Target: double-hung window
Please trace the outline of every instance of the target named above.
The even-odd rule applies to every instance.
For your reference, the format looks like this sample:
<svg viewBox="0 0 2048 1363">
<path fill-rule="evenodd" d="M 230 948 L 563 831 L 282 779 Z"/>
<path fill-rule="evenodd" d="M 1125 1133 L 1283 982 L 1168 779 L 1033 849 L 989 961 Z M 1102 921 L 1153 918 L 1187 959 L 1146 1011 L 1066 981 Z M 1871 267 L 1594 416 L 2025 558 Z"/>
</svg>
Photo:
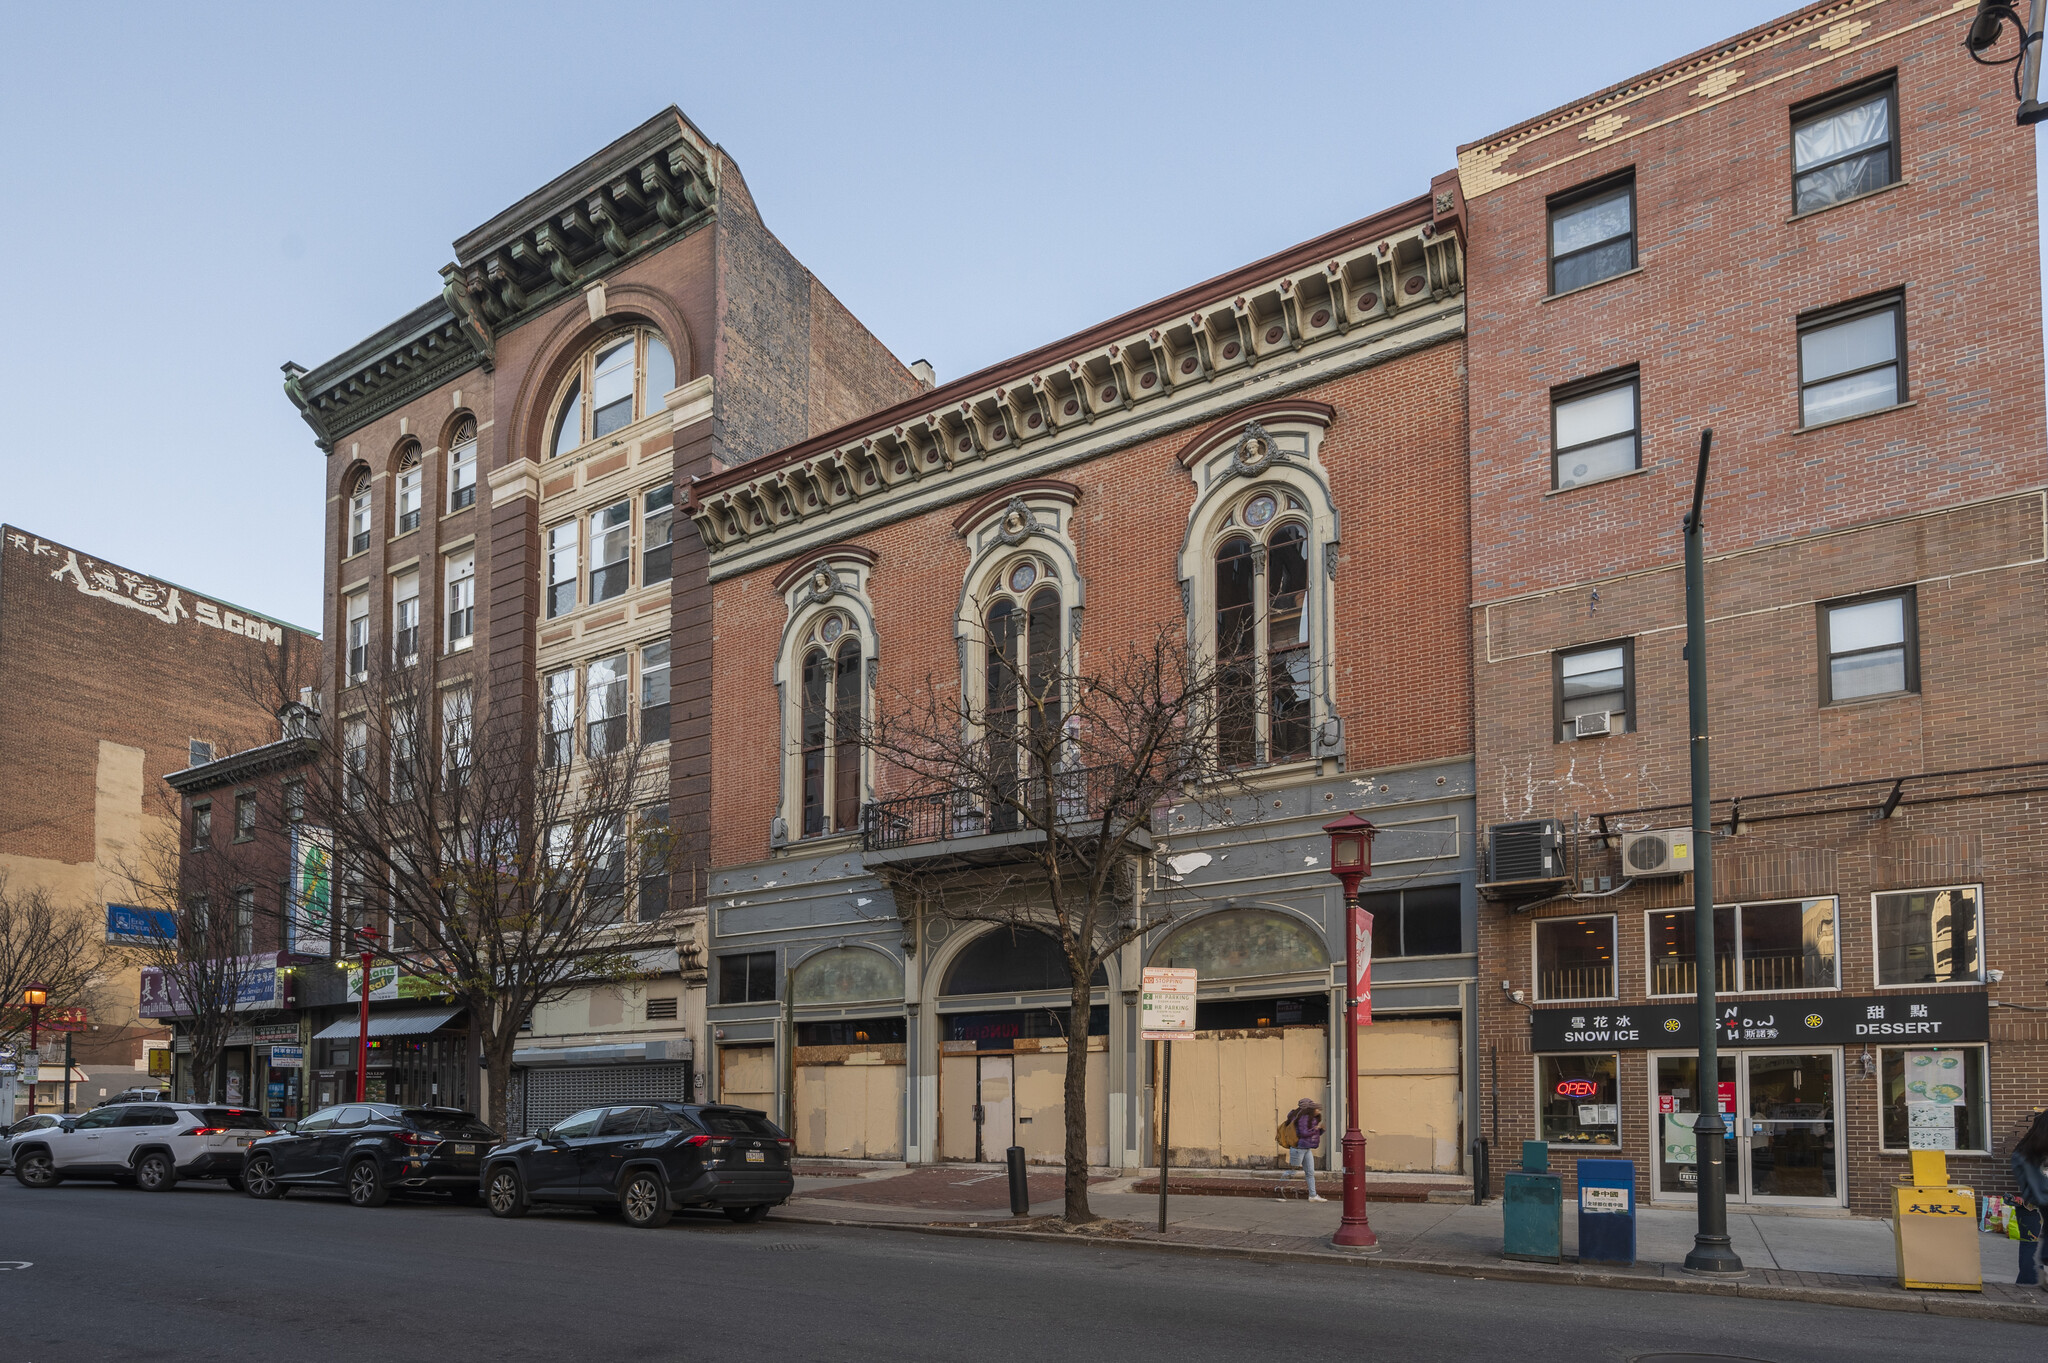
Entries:
<svg viewBox="0 0 2048 1363">
<path fill-rule="evenodd" d="M 366 471 L 359 475 L 351 491 L 348 510 L 349 556 L 365 552 L 369 547 L 371 531 L 372 484 L 371 475 Z"/>
<path fill-rule="evenodd" d="M 668 580 L 672 573 L 673 507 L 673 484 L 654 489 L 644 494 L 642 528 L 643 543 L 641 583 L 645 586 Z"/>
<path fill-rule="evenodd" d="M 547 616 L 553 618 L 567 614 L 576 609 L 578 602 L 578 521 L 571 520 L 548 529 L 547 536 Z"/>
<path fill-rule="evenodd" d="M 391 707 L 388 716 L 387 759 L 389 771 L 389 790 L 394 803 L 403 804 L 414 799 L 417 791 L 416 768 L 417 751 L 415 712 L 405 704 Z"/>
<path fill-rule="evenodd" d="M 400 666 L 408 666 L 416 662 L 419 654 L 419 626 L 420 622 L 419 579 L 417 572 L 408 572 L 397 576 L 393 590 L 392 640 L 394 662 Z"/>
<path fill-rule="evenodd" d="M 472 693 L 467 683 L 448 688 L 442 695 L 442 750 L 443 768 L 450 783 L 459 786 L 466 778 L 471 759 L 473 710 Z"/>
<path fill-rule="evenodd" d="M 446 612 L 444 647 L 450 653 L 471 647 L 473 642 L 475 609 L 475 553 L 473 549 L 447 557 L 445 570 L 447 607 Z"/>
<path fill-rule="evenodd" d="M 1802 426 L 1810 427 L 1901 404 L 1907 399 L 1903 299 L 1896 294 L 1801 318 L 1799 325 L 1799 370 Z"/>
<path fill-rule="evenodd" d="M 418 445 L 412 445 L 402 457 L 396 493 L 397 534 L 404 534 L 418 528 L 421 517 L 422 467 Z"/>
<path fill-rule="evenodd" d="M 191 810 L 191 845 L 194 850 L 204 850 L 211 845 L 212 807 L 210 802 L 195 803 Z"/>
<path fill-rule="evenodd" d="M 465 418 L 453 436 L 449 453 L 449 512 L 457 511 L 474 504 L 476 497 L 477 459 L 477 425 L 473 419 Z"/>
<path fill-rule="evenodd" d="M 617 753 L 627 747 L 628 729 L 628 655 L 619 653 L 588 663 L 586 682 L 586 755 L 593 759 Z"/>
<path fill-rule="evenodd" d="M 1552 201 L 1549 210 L 1550 292 L 1556 296 L 1635 269 L 1634 181 L 1631 177 L 1569 192 Z"/>
<path fill-rule="evenodd" d="M 1918 690 L 1915 593 L 1909 590 L 1821 605 L 1819 616 L 1822 702 L 1826 704 L 1885 695 L 1910 693 Z"/>
<path fill-rule="evenodd" d="M 360 684 L 367 679 L 369 667 L 369 592 L 359 590 L 346 598 L 346 663 L 347 681 L 349 685 Z"/>
<path fill-rule="evenodd" d="M 594 925 L 608 925 L 620 922 L 624 916 L 626 884 L 625 879 L 625 848 L 623 834 L 617 816 L 610 816 L 596 823 L 588 830 L 589 860 L 585 876 L 586 921 Z"/>
<path fill-rule="evenodd" d="M 252 792 L 237 793 L 235 804 L 235 821 L 234 840 L 239 843 L 254 840 L 257 824 L 257 796 Z"/>
<path fill-rule="evenodd" d="M 361 809 L 366 793 L 365 783 L 368 771 L 369 739 L 367 722 L 360 718 L 347 720 L 343 726 L 342 761 L 342 779 L 344 799 L 349 809 Z"/>
<path fill-rule="evenodd" d="M 669 712 L 670 696 L 670 643 L 666 639 L 643 646 L 640 651 L 640 742 L 644 744 L 668 740 L 670 734 Z"/>
<path fill-rule="evenodd" d="M 1604 376 L 1554 391 L 1552 402 L 1553 487 L 1560 490 L 1634 471 L 1640 467 L 1639 375 L 1632 371 L 1618 376 Z"/>
<path fill-rule="evenodd" d="M 576 675 L 574 669 L 565 668 L 549 672 L 543 681 L 543 736 L 542 759 L 545 767 L 566 767 L 573 757 L 576 690 Z"/>
<path fill-rule="evenodd" d="M 595 604 L 623 595 L 630 585 L 631 535 L 631 502 L 629 498 L 594 512 L 590 517 L 589 603 Z"/>
<path fill-rule="evenodd" d="M 244 887 L 235 890 L 234 897 L 233 941 L 232 946 L 233 954 L 246 957 L 254 952 L 255 893 L 253 888 Z"/>
<path fill-rule="evenodd" d="M 1632 727 L 1633 690 L 1632 640 L 1555 653 L 1554 716 L 1556 740 L 1565 742 L 1627 731 Z"/>
<path fill-rule="evenodd" d="M 655 922 L 669 911 L 670 883 L 672 872 L 672 840 L 669 828 L 669 805 L 663 803 L 644 807 L 639 812 L 638 825 L 640 847 L 638 864 L 637 919 L 643 923 Z"/>
<path fill-rule="evenodd" d="M 1888 80 L 1879 88 L 1866 88 L 1846 96 L 1828 96 L 1822 101 L 1793 110 L 1793 128 L 1795 213 L 1807 213 L 1884 188 L 1898 179 L 1899 167 L 1896 139 L 1895 88 Z"/>
</svg>

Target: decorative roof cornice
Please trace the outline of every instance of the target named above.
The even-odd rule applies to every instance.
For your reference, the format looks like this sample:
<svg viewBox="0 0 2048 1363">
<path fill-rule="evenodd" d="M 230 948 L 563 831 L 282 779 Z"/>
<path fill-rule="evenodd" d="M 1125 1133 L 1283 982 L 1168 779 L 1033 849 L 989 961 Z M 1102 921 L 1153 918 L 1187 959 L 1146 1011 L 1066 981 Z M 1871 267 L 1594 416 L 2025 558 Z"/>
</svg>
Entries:
<svg viewBox="0 0 2048 1363">
<path fill-rule="evenodd" d="M 1427 195 L 884 410 L 872 417 L 690 483 L 685 503 L 711 556 L 714 578 L 803 552 L 823 534 L 844 539 L 882 503 L 925 509 L 951 486 L 978 498 L 1004 464 L 1014 468 L 1005 485 L 1058 464 L 1065 449 L 1096 445 L 1170 421 L 1191 422 L 1249 382 L 1268 382 L 1349 349 L 1391 354 L 1414 342 L 1435 344 L 1429 320 L 1463 294 L 1462 258 L 1456 233 L 1440 229 Z M 1427 336 L 1409 336 L 1420 322 Z"/>
<path fill-rule="evenodd" d="M 321 753 L 321 741 L 315 737 L 295 737 L 276 741 L 169 774 L 162 779 L 181 794 L 196 794 L 245 781 L 263 774 L 312 765 Z"/>
<path fill-rule="evenodd" d="M 319 449 L 330 454 L 338 440 L 471 369 L 490 362 L 444 300 L 435 299 L 312 371 L 289 361 L 283 367 L 285 392 L 314 432 Z"/>
<path fill-rule="evenodd" d="M 808 552 L 781 572 L 773 581 L 773 590 L 780 594 L 812 568 L 829 560 L 854 561 L 871 568 L 879 559 L 872 550 L 858 544 L 844 543 L 824 546 Z"/>
</svg>

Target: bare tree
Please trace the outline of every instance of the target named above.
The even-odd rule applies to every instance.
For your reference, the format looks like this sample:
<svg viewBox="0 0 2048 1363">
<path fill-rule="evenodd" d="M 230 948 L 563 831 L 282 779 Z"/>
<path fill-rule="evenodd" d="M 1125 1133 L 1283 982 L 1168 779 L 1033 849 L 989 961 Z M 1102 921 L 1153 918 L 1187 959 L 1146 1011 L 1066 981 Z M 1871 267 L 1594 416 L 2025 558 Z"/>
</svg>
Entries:
<svg viewBox="0 0 2048 1363">
<path fill-rule="evenodd" d="M 490 1080 L 486 1118 L 500 1130 L 510 1130 L 509 1080 L 521 1027 L 537 1007 L 578 989 L 647 976 L 646 952 L 675 941 L 676 923 L 666 918 L 668 886 L 681 854 L 666 825 L 667 770 L 649 765 L 629 722 L 622 678 L 578 707 L 555 702 L 537 732 L 513 713 L 480 719 L 468 686 L 441 688 L 421 666 L 378 666 L 365 659 L 365 672 L 323 724 L 329 760 L 325 779 L 308 785 L 304 822 L 332 837 L 338 951 L 369 941 L 375 956 L 466 1007 Z"/>
<path fill-rule="evenodd" d="M 47 1008 L 92 1007 L 98 1003 L 107 965 L 102 926 L 87 906 L 62 903 L 43 886 L 18 887 L 0 871 L 0 1042 L 10 1043 L 30 1033 L 30 1013 L 22 1005 L 24 991 L 32 987 L 45 991 Z"/>
<path fill-rule="evenodd" d="M 1070 982 L 1065 1073 L 1064 1217 L 1073 1224 L 1095 1220 L 1087 1196 L 1086 1064 L 1092 977 L 1120 948 L 1175 918 L 1179 905 L 1170 892 L 1146 892 L 1144 870 L 1154 847 L 1155 820 L 1174 806 L 1209 810 L 1240 787 L 1219 756 L 1219 736 L 1239 728 L 1242 688 L 1228 685 L 1228 675 L 1187 647 L 1178 628 L 1165 628 L 1085 666 L 1050 657 L 1021 658 L 1022 638 L 1008 635 L 993 642 L 988 682 L 972 700 L 928 677 L 922 692 L 867 724 L 864 738 L 877 763 L 877 786 L 892 797 L 870 807 L 867 837 L 871 849 L 998 834 L 1015 835 L 998 862 L 978 865 L 945 855 L 889 864 L 883 872 L 905 917 L 912 912 L 1039 933 L 1056 943 Z"/>
</svg>

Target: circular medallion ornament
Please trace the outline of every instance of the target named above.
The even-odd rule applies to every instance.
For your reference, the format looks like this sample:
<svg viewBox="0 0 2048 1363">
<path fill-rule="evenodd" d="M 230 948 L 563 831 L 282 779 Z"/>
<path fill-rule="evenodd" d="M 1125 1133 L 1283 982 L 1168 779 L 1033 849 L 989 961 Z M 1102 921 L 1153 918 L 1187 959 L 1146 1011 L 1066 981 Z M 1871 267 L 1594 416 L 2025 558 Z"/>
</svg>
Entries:
<svg viewBox="0 0 2048 1363">
<path fill-rule="evenodd" d="M 965 453 L 970 451 L 972 447 L 972 442 L 970 437 L 962 437 L 958 442 L 956 447 L 958 452 Z"/>
<path fill-rule="evenodd" d="M 1027 419 L 1027 427 L 1030 429 L 1037 429 L 1042 423 L 1043 419 L 1040 414 L 1033 412 Z"/>
<path fill-rule="evenodd" d="M 1116 400 L 1117 396 L 1117 390 L 1113 385 L 1104 387 L 1101 391 L 1100 396 L 1100 400 L 1104 402 L 1110 402 Z"/>
<path fill-rule="evenodd" d="M 1269 495 L 1262 494 L 1250 500 L 1246 505 L 1244 511 L 1244 520 L 1247 525 L 1255 528 L 1263 526 L 1271 520 L 1277 509 L 1275 499 Z"/>
<path fill-rule="evenodd" d="M 1037 575 L 1035 565 L 1027 561 L 1015 566 L 1009 576 L 1009 585 L 1013 591 L 1022 592 L 1026 590 L 1035 582 Z"/>
<path fill-rule="evenodd" d="M 826 620 L 821 630 L 821 636 L 825 642 L 830 643 L 836 641 L 844 631 L 844 622 L 840 617 L 834 616 Z"/>
<path fill-rule="evenodd" d="M 1425 282 L 1422 276 L 1418 275 L 1409 277 L 1404 286 L 1404 291 L 1411 295 L 1421 292 L 1425 286 Z"/>
<path fill-rule="evenodd" d="M 1277 325 L 1268 328 L 1265 334 L 1265 343 L 1269 345 L 1277 344 L 1282 338 L 1284 334 L 1283 328 Z"/>
<path fill-rule="evenodd" d="M 1158 381 L 1156 373 L 1148 371 L 1142 375 L 1140 382 L 1140 387 L 1148 390 L 1156 386 Z"/>
<path fill-rule="evenodd" d="M 1310 326 L 1319 328 L 1327 324 L 1331 318 L 1328 309 L 1319 309 L 1310 316 Z"/>
<path fill-rule="evenodd" d="M 1225 359 L 1235 359 L 1240 353 L 1239 342 L 1231 341 L 1224 346 L 1222 353 Z"/>
<path fill-rule="evenodd" d="M 991 432 L 991 438 L 1000 441 L 1007 438 L 1007 432 L 1005 427 L 1000 425 L 993 428 Z"/>
<path fill-rule="evenodd" d="M 1190 374 L 1194 373 L 1197 367 L 1197 362 L 1195 358 L 1191 356 L 1183 359 L 1180 364 L 1180 372 L 1184 374 Z"/>
<path fill-rule="evenodd" d="M 1079 409 L 1078 401 L 1070 399 L 1064 404 L 1063 411 L 1063 415 L 1072 416 L 1078 413 Z"/>
<path fill-rule="evenodd" d="M 811 580 L 811 586 L 814 592 L 822 594 L 828 591 L 832 584 L 832 579 L 827 572 L 820 570 L 814 574 Z"/>
<path fill-rule="evenodd" d="M 1376 293 L 1366 292 L 1358 295 L 1356 307 L 1360 313 L 1369 312 L 1377 306 L 1379 300 Z"/>
</svg>

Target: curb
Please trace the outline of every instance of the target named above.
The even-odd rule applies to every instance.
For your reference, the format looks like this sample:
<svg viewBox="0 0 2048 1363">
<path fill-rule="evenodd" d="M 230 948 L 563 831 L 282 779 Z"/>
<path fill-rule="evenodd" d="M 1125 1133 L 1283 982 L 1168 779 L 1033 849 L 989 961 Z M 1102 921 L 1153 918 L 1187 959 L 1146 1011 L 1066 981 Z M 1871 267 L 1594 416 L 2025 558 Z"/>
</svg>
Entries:
<svg viewBox="0 0 2048 1363">
<path fill-rule="evenodd" d="M 1729 1297 L 1937 1315 L 1947 1317 L 2048 1325 L 2048 1301 L 2041 1307 L 1983 1300 L 1966 1294 L 1934 1294 L 1817 1287 L 1613 1273 L 1567 1266 L 1554 1269 L 1504 1261 L 1452 1262 L 1367 1255 L 1089 1237 L 960 1225 L 870 1221 L 790 1214 L 780 1207 L 774 1219 L 786 1223 L 911 1232 L 960 1238 L 984 1238 L 1036 1243 L 1136 1249 L 1162 1253 L 1274 1263 L 1334 1264 L 1503 1281 Z"/>
</svg>

